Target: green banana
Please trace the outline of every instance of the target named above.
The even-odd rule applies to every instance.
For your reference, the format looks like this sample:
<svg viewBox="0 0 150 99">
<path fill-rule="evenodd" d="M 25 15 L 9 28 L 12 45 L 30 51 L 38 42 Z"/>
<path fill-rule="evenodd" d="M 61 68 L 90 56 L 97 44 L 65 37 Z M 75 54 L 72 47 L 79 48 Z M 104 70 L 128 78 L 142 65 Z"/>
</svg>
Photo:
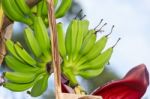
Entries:
<svg viewBox="0 0 150 99">
<path fill-rule="evenodd" d="M 42 16 L 42 12 L 43 4 L 44 0 L 40 1 L 37 5 L 37 16 Z"/>
<path fill-rule="evenodd" d="M 89 25 L 89 21 L 88 20 L 84 20 L 83 23 L 83 38 L 88 34 L 89 30 L 88 31 Z"/>
<path fill-rule="evenodd" d="M 62 1 L 59 7 L 56 11 L 55 13 L 55 17 L 58 18 L 62 17 L 66 14 L 70 7 L 72 3 L 72 0 L 62 0 Z"/>
<path fill-rule="evenodd" d="M 104 36 L 96 42 L 93 47 L 85 56 L 81 57 L 81 58 L 78 63 L 78 65 L 80 65 L 86 62 L 87 61 L 91 60 L 98 56 L 104 48 L 106 45 L 108 39 L 107 36 Z"/>
<path fill-rule="evenodd" d="M 85 63 L 86 64 L 80 65 L 78 68 L 80 72 L 80 70 L 89 69 L 98 69 L 104 67 L 109 61 L 113 52 L 113 48 L 111 47 L 109 48 L 98 56 L 94 59 Z"/>
<path fill-rule="evenodd" d="M 15 0 L 15 1 L 17 4 L 19 8 L 24 15 L 33 17 L 32 13 L 29 7 L 26 3 L 26 0 Z"/>
<path fill-rule="evenodd" d="M 78 24 L 78 31 L 76 41 L 76 45 L 75 49 L 76 49 L 74 57 L 76 57 L 73 59 L 77 60 L 75 59 L 78 58 L 79 54 L 80 51 L 83 43 L 84 33 L 86 33 L 88 30 L 88 25 L 89 25 L 87 20 L 81 20 L 83 21 L 79 21 Z"/>
<path fill-rule="evenodd" d="M 72 30 L 72 27 L 74 20 L 72 20 L 69 25 L 67 29 L 67 30 L 65 38 L 65 42 L 66 52 L 69 60 L 70 59 L 71 59 L 72 45 L 71 46 L 72 36 L 72 32 L 71 34 Z"/>
<path fill-rule="evenodd" d="M 3 84 L 4 87 L 10 90 L 17 92 L 24 91 L 32 87 L 36 82 L 37 81 L 44 75 L 46 74 L 43 72 L 38 72 L 41 74 L 36 75 L 38 76 L 34 78 L 36 79 L 31 81 L 32 82 L 26 83 L 16 83 L 8 81 Z M 18 74 L 17 77 L 19 76 Z M 22 79 L 24 78 L 19 78 Z M 34 73 L 33 71 L 32 73 Z M 14 81 L 14 78 L 13 79 Z"/>
<path fill-rule="evenodd" d="M 95 69 L 83 70 L 79 72 L 78 71 L 78 75 L 79 75 L 84 78 L 87 79 L 98 76 L 99 74 L 100 76 L 100 72 L 101 74 L 104 69 L 104 67 L 101 68 L 97 69 Z"/>
<path fill-rule="evenodd" d="M 109 48 L 101 54 L 96 58 L 95 59 L 90 61 L 90 62 L 85 63 L 82 67 L 82 65 L 76 69 L 79 69 L 77 71 L 77 75 L 79 75 L 87 79 L 88 78 L 94 77 L 99 75 L 104 69 L 105 66 L 108 62 L 111 57 L 112 53 L 113 53 L 113 49 L 117 44 L 120 40 L 122 38 L 119 38 L 115 44 L 114 46 L 113 44 L 113 46 Z"/>
<path fill-rule="evenodd" d="M 38 57 L 42 54 L 42 52 L 36 39 L 34 35 L 32 30 L 28 27 L 28 28 L 25 29 L 24 36 L 27 44 L 30 49 L 35 56 Z"/>
<path fill-rule="evenodd" d="M 17 3 L 13 0 L 2 0 L 2 5 L 4 12 L 11 20 L 18 21 L 25 23 L 29 25 L 33 24 L 32 23 L 32 20 L 29 18 L 25 18 L 24 14 L 22 13 L 16 4 Z"/>
<path fill-rule="evenodd" d="M 93 30 L 89 30 L 89 31 L 85 37 L 83 41 L 82 48 L 81 46 L 80 53 L 82 55 L 86 55 L 93 47 L 96 41 L 96 35 L 94 34 L 95 32 L 95 30 L 91 29 Z M 85 32 L 84 31 L 84 33 L 85 33 Z"/>
<path fill-rule="evenodd" d="M 41 78 L 42 79 L 37 80 L 35 84 L 34 84 L 32 89 L 31 90 L 30 95 L 34 97 L 40 96 L 47 88 L 48 86 L 48 80 L 49 76 L 47 73 L 46 75 Z"/>
<path fill-rule="evenodd" d="M 46 0 L 43 0 L 43 2 L 42 13 L 42 17 L 48 17 L 48 9 Z"/>
<path fill-rule="evenodd" d="M 13 72 L 6 72 L 5 71 L 4 76 L 8 81 L 15 83 L 20 83 L 21 84 L 25 83 L 29 83 L 33 81 L 36 77 L 36 74 L 32 73 L 27 73 Z"/>
<path fill-rule="evenodd" d="M 28 89 L 33 86 L 34 82 L 30 83 L 21 84 L 9 82 L 5 82 L 3 85 L 3 87 L 4 87 L 12 91 L 18 92 L 27 90 Z"/>
<path fill-rule="evenodd" d="M 16 50 L 15 50 L 13 41 L 9 40 L 6 40 L 5 43 L 7 49 L 11 55 L 12 55 L 17 59 L 22 62 L 25 62 L 17 55 Z"/>
<path fill-rule="evenodd" d="M 57 31 L 58 35 L 57 33 L 58 39 L 58 47 L 60 54 L 63 58 L 64 60 L 66 58 L 66 54 L 65 41 L 63 28 L 63 24 L 62 23 L 58 23 L 57 26 Z"/>
<path fill-rule="evenodd" d="M 77 41 L 76 40 L 78 35 L 79 25 L 81 22 L 77 20 L 73 20 L 73 21 L 71 29 L 71 58 L 74 58 L 72 59 L 70 60 L 74 60 L 75 54 L 76 56 L 77 50 L 76 46 L 77 48 L 76 44 L 77 46 Z"/>
<path fill-rule="evenodd" d="M 41 49 L 43 52 L 43 53 L 47 51 L 51 52 L 50 51 L 50 41 L 49 37 L 48 32 L 43 21 L 41 17 L 35 17 L 34 20 L 34 28 L 35 36 Z"/>
<path fill-rule="evenodd" d="M 27 72 L 34 72 L 38 70 L 38 67 L 34 67 L 30 65 L 22 63 L 22 62 L 13 57 L 9 55 L 8 55 L 6 56 L 5 57 L 5 61 L 8 67 L 13 70 L 13 71 L 26 73 Z"/>
<path fill-rule="evenodd" d="M 19 42 L 17 42 L 14 46 L 17 53 L 22 59 L 23 60 L 30 65 L 34 67 L 36 65 L 36 61 L 29 55 L 27 51 L 23 48 Z"/>
</svg>

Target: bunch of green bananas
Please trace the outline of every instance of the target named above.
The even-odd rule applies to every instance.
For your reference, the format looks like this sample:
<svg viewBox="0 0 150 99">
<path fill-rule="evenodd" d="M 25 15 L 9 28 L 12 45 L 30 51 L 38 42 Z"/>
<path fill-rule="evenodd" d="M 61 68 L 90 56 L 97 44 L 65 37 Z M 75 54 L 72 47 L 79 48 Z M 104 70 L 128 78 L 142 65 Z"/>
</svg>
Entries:
<svg viewBox="0 0 150 99">
<path fill-rule="evenodd" d="M 32 25 L 33 23 L 34 17 L 36 16 L 40 16 L 47 22 L 48 9 L 47 5 L 47 1 L 45 0 L 41 0 L 38 4 L 31 8 L 26 4 L 26 0 L 2 0 L 2 5 L 4 12 L 11 20 L 16 21 L 22 22 L 28 25 Z M 64 16 L 66 14 L 70 7 L 72 3 L 72 0 L 62 0 L 60 6 L 59 4 L 59 8 L 58 6 L 55 13 L 56 18 L 60 18 Z M 58 2 L 58 0 L 54 0 L 55 6 L 57 6 Z"/>
<path fill-rule="evenodd" d="M 5 81 L 6 82 L 2 85 L 6 88 L 10 90 L 18 92 L 20 91 L 24 91 L 30 88 L 32 88 L 30 94 L 35 97 L 40 95 L 47 89 L 48 83 L 48 79 L 51 73 L 52 73 L 51 68 L 51 56 L 50 39 L 48 35 L 48 32 L 44 23 L 41 17 L 35 17 L 34 19 L 33 32 L 31 28 L 27 27 L 25 28 L 24 32 L 24 36 L 27 44 L 33 55 L 30 55 L 22 46 L 19 42 L 14 43 L 14 42 L 10 40 L 6 40 L 6 46 L 9 53 L 6 57 L 5 55 L 5 61 L 7 65 L 12 71 L 13 72 L 5 72 L 4 75 Z"/>
<path fill-rule="evenodd" d="M 97 76 L 103 71 L 105 66 L 109 61 L 113 52 L 113 46 L 103 51 L 106 45 L 108 39 L 108 35 L 110 35 L 111 34 L 106 35 L 101 38 L 97 40 L 96 39 L 96 32 L 98 32 L 94 29 L 90 29 L 89 31 L 89 21 L 87 20 L 79 20 L 76 19 L 72 20 L 68 27 L 65 38 L 64 36 L 63 25 L 62 23 L 58 23 L 57 25 L 58 37 L 58 43 L 59 51 L 63 61 L 61 65 L 63 74 L 70 80 L 70 85 L 73 86 L 77 85 L 78 84 L 76 78 L 76 76 L 80 76 L 88 79 L 89 78 Z"/>
</svg>

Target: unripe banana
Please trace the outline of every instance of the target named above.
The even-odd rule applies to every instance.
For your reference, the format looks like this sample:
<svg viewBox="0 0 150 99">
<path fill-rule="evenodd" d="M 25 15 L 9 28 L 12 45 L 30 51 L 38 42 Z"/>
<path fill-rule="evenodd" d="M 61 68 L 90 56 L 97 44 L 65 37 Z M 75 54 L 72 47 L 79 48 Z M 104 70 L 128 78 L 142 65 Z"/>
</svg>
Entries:
<svg viewBox="0 0 150 99">
<path fill-rule="evenodd" d="M 39 96 L 44 92 L 45 92 L 48 86 L 48 81 L 49 75 L 47 74 L 45 75 L 41 78 L 42 79 L 37 80 L 35 84 L 34 84 L 32 89 L 31 90 L 30 94 L 32 97 L 36 97 Z"/>
<path fill-rule="evenodd" d="M 15 50 L 13 41 L 9 40 L 6 40 L 5 43 L 7 49 L 11 55 L 12 55 L 17 59 L 22 62 L 25 62 L 17 55 L 16 50 Z"/>
<path fill-rule="evenodd" d="M 107 40 L 108 39 L 107 36 L 104 36 L 96 42 L 93 47 L 85 56 L 81 57 L 81 58 L 78 63 L 78 65 L 80 65 L 86 62 L 87 61 L 91 60 L 98 56 L 104 48 L 106 46 Z"/>
<path fill-rule="evenodd" d="M 58 47 L 60 54 L 63 58 L 64 60 L 66 58 L 66 54 L 65 41 L 63 28 L 63 24 L 62 23 L 58 23 L 57 26 L 57 31 L 58 35 L 57 33 L 58 39 Z"/>
<path fill-rule="evenodd" d="M 43 0 L 42 13 L 42 17 L 48 17 L 48 12 L 47 1 L 45 0 Z"/>
<path fill-rule="evenodd" d="M 120 38 L 119 38 L 115 45 L 109 48 L 101 54 L 96 58 L 95 59 L 90 61 L 91 62 L 86 62 L 88 63 L 84 64 L 84 66 L 81 66 L 77 68 L 78 70 L 77 71 L 77 75 L 79 75 L 83 77 L 88 79 L 89 78 L 97 76 L 101 73 L 103 72 L 101 71 L 103 71 L 105 66 L 108 62 L 113 52 L 113 49 L 117 44 L 119 42 Z"/>
<path fill-rule="evenodd" d="M 17 92 L 24 91 L 28 89 L 33 86 L 34 82 L 30 83 L 20 84 L 10 82 L 6 82 L 3 84 L 3 88 L 4 87 L 12 91 Z"/>
<path fill-rule="evenodd" d="M 69 60 L 70 59 L 71 59 L 72 45 L 71 46 L 72 38 L 72 32 L 71 34 L 72 30 L 72 25 L 74 21 L 72 20 L 69 25 L 67 29 L 67 30 L 65 38 L 65 42 L 66 52 Z"/>
<path fill-rule="evenodd" d="M 59 7 L 56 11 L 55 13 L 55 17 L 58 18 L 62 17 L 66 14 L 70 7 L 72 3 L 72 0 L 62 0 L 62 1 Z"/>
<path fill-rule="evenodd" d="M 11 20 L 18 21 L 25 23 L 29 25 L 33 24 L 32 23 L 32 20 L 29 18 L 25 18 L 25 17 L 16 4 L 17 3 L 13 0 L 2 0 L 2 5 L 4 12 Z"/>
<path fill-rule="evenodd" d="M 83 37 L 84 37 L 88 34 L 89 30 L 88 31 L 89 25 L 89 21 L 88 20 L 84 20 L 83 23 Z"/>
<path fill-rule="evenodd" d="M 24 36 L 27 44 L 30 49 L 35 56 L 38 57 L 42 54 L 42 52 L 36 39 L 34 35 L 32 30 L 28 27 L 28 28 L 25 29 Z"/>
<path fill-rule="evenodd" d="M 29 83 L 33 81 L 36 77 L 36 74 L 34 73 L 26 73 L 12 72 L 6 72 L 5 71 L 4 76 L 8 81 L 15 83 L 20 83 L 21 84 L 25 83 Z"/>
<path fill-rule="evenodd" d="M 37 5 L 37 16 L 42 16 L 42 12 L 43 4 L 44 0 L 40 1 Z"/>
<path fill-rule="evenodd" d="M 85 63 L 85 64 L 79 66 L 78 69 L 79 71 L 82 70 L 90 69 L 88 70 L 92 69 L 96 69 L 103 68 L 109 61 L 113 52 L 113 48 L 111 48 L 113 47 L 109 48 L 98 56 L 94 59 Z"/>
<path fill-rule="evenodd" d="M 30 65 L 22 63 L 22 62 L 15 58 L 11 56 L 7 55 L 6 57 L 5 55 L 5 61 L 8 67 L 14 71 L 19 72 L 27 73 L 28 72 L 34 72 L 38 70 L 38 67 L 34 67 Z"/>
<path fill-rule="evenodd" d="M 104 69 L 105 68 L 99 68 L 101 69 L 95 69 L 83 70 L 79 72 L 78 71 L 78 75 L 79 75 L 84 78 L 87 79 L 98 76 L 99 74 L 100 76 L 100 72 L 101 74 Z"/>
<path fill-rule="evenodd" d="M 23 60 L 30 65 L 34 67 L 35 67 L 36 63 L 36 62 L 28 53 L 21 45 L 18 41 L 14 46 L 17 53 L 22 59 Z"/>
<path fill-rule="evenodd" d="M 82 55 L 86 55 L 93 47 L 95 43 L 96 39 L 96 35 L 94 34 L 95 32 L 95 30 L 90 30 L 85 37 L 81 48 L 80 53 Z"/>
<path fill-rule="evenodd" d="M 26 0 L 15 0 L 15 1 L 17 4 L 19 8 L 26 17 L 31 16 L 29 17 L 33 17 L 32 13 L 29 7 L 26 3 Z"/>
<path fill-rule="evenodd" d="M 34 30 L 35 36 L 41 49 L 43 52 L 43 53 L 47 51 L 50 52 L 50 41 L 49 37 L 48 32 L 43 21 L 41 17 L 35 17 L 34 20 Z"/>
<path fill-rule="evenodd" d="M 88 28 L 89 24 L 88 20 L 79 20 L 78 23 L 78 29 L 76 30 L 78 30 L 75 42 L 76 46 L 75 45 L 75 50 L 74 54 L 75 52 L 74 56 L 74 60 L 78 59 L 80 56 L 80 52 L 83 42 L 84 38 L 83 40 L 84 36 L 84 33 L 88 32 Z"/>
<path fill-rule="evenodd" d="M 77 45 L 76 47 L 77 43 L 77 38 L 78 34 L 79 30 L 78 32 L 79 28 L 79 24 L 80 24 L 82 23 L 78 20 L 73 20 L 71 31 L 71 57 L 74 58 L 70 60 L 74 60 L 75 55 L 76 57 L 77 51 L 77 47 L 76 49 Z"/>
</svg>

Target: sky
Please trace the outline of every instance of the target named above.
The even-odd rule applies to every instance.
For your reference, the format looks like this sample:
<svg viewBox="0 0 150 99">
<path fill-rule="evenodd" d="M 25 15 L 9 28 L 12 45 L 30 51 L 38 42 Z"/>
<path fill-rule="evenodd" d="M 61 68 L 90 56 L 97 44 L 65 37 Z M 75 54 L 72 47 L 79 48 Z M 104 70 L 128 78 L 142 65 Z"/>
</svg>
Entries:
<svg viewBox="0 0 150 99">
<path fill-rule="evenodd" d="M 150 52 L 150 27 L 149 29 L 150 23 L 150 0 L 75 0 L 79 2 L 80 2 L 81 6 L 83 7 L 84 11 L 87 16 L 86 18 L 91 21 L 91 27 L 93 27 L 103 18 L 106 23 L 107 21 L 108 25 L 104 28 L 106 35 L 110 30 L 112 25 L 116 25 L 112 35 L 109 38 L 109 42 L 107 46 L 112 46 L 119 37 L 121 37 L 122 38 L 118 45 L 115 47 L 113 55 L 110 61 L 111 65 L 111 69 L 116 70 L 114 71 L 122 77 L 132 68 L 142 63 L 144 63 L 147 67 L 150 72 L 150 56 L 149 58 Z M 144 97 L 148 97 L 150 99 L 150 87 L 149 87 L 147 92 Z M 103 34 L 99 34 L 100 37 Z"/>
</svg>

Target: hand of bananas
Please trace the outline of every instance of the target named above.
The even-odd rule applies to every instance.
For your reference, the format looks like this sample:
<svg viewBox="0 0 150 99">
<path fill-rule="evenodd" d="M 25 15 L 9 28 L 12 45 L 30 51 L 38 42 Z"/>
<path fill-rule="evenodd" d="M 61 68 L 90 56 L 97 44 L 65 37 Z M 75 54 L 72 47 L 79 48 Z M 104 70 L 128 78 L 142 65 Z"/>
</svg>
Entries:
<svg viewBox="0 0 150 99">
<path fill-rule="evenodd" d="M 5 61 L 7 65 L 13 72 L 5 72 L 3 75 L 5 79 L 5 83 L 2 85 L 6 88 L 16 92 L 20 91 L 24 91 L 30 88 L 32 88 L 30 93 L 32 97 L 33 96 L 38 96 L 42 94 L 47 88 L 48 83 L 48 79 L 51 73 L 52 73 L 51 68 L 51 57 L 50 38 L 49 38 L 47 30 L 43 21 L 41 18 L 42 17 L 36 17 L 34 27 L 33 26 L 34 32 L 30 27 L 26 27 L 24 31 L 24 37 L 29 48 L 32 54 L 30 56 L 29 52 L 26 51 L 19 42 L 14 43 L 14 42 L 10 40 L 6 40 L 6 46 L 9 53 L 6 57 L 5 55 Z"/>
<path fill-rule="evenodd" d="M 47 2 L 46 0 L 42 0 L 36 5 L 31 8 L 29 8 L 28 4 L 27 6 L 26 0 L 2 0 L 2 5 L 4 12 L 11 20 L 16 21 L 22 22 L 28 25 L 32 25 L 33 24 L 33 20 L 35 16 L 41 16 L 44 21 L 47 22 L 48 13 L 47 15 L 48 10 L 47 6 Z M 60 5 L 56 5 L 58 4 L 58 0 L 54 0 L 55 8 L 57 8 L 55 14 L 56 18 L 60 18 L 64 16 L 66 14 L 70 7 L 72 3 L 72 0 L 62 0 Z"/>
<path fill-rule="evenodd" d="M 112 31 L 107 35 L 105 35 L 96 41 L 96 34 L 98 31 L 94 29 L 89 29 L 89 21 L 87 20 L 79 20 L 75 19 L 71 21 L 66 32 L 66 34 L 64 37 L 63 25 L 62 23 L 58 23 L 57 25 L 58 37 L 58 45 L 59 51 L 63 61 L 62 62 L 61 67 L 62 65 L 62 71 L 65 76 L 69 79 L 70 83 L 69 83 L 72 87 L 78 84 L 77 79 L 76 81 L 76 76 L 81 76 L 84 78 L 89 78 L 97 76 L 103 71 L 106 64 L 108 64 L 109 61 L 113 52 L 113 49 L 115 45 L 105 50 L 104 49 L 106 45 L 108 38 Z M 118 42 L 120 40 L 119 38 Z"/>
<path fill-rule="evenodd" d="M 24 31 L 24 37 L 27 45 L 30 50 L 31 55 L 23 47 L 19 42 L 15 42 L 15 43 L 11 40 L 6 40 L 6 47 L 9 53 L 5 57 L 5 61 L 7 65 L 13 72 L 6 72 L 2 74 L 5 80 L 3 84 L 4 87 L 10 90 L 18 92 L 27 90 L 31 88 L 31 91 L 28 91 L 29 94 L 34 97 L 41 95 L 47 89 L 48 83 L 48 78 L 52 72 L 51 61 L 52 60 L 51 53 L 50 39 L 48 33 L 46 25 L 47 25 L 47 14 L 48 10 L 47 9 L 46 0 L 42 0 L 36 5 L 30 9 L 28 5 L 26 4 L 25 0 L 2 0 L 2 5 L 5 13 L 8 17 L 14 21 L 18 21 L 24 23 L 28 25 Z M 113 52 L 113 46 L 105 50 L 104 49 L 106 45 L 108 38 L 108 34 L 97 40 L 96 33 L 100 30 L 93 29 L 89 29 L 89 20 L 81 20 L 73 19 L 70 23 L 65 35 L 62 22 L 57 24 L 58 42 L 58 46 L 60 54 L 62 61 L 61 65 L 62 73 L 66 76 L 69 81 L 69 86 L 73 87 L 79 84 L 77 81 L 76 76 L 80 76 L 87 79 L 93 77 L 98 76 L 103 70 L 105 66 L 109 61 Z M 55 13 L 55 18 L 59 18 L 65 15 L 71 5 L 72 0 L 62 0 L 62 1 Z M 55 6 L 57 6 L 57 0 L 55 0 Z"/>
</svg>

